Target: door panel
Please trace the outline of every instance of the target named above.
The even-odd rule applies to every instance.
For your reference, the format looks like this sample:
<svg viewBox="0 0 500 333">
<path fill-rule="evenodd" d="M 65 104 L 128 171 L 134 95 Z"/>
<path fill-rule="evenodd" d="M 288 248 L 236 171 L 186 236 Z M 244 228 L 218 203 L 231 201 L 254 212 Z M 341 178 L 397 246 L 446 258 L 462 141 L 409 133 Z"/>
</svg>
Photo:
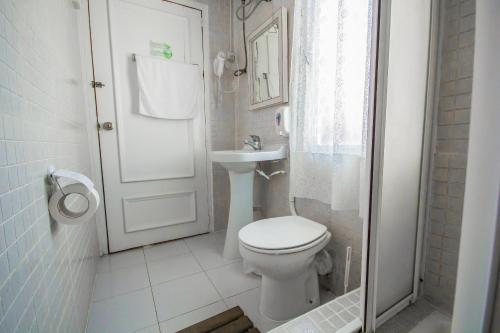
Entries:
<svg viewBox="0 0 500 333">
<path fill-rule="evenodd" d="M 167 6 L 157 6 L 156 2 L 146 1 L 137 2 L 119 1 L 111 1 L 110 14 L 111 36 L 113 64 L 113 73 L 115 80 L 116 109 L 121 178 L 123 182 L 188 177 L 194 177 L 193 132 L 191 121 L 181 120 L 172 121 L 145 117 L 137 113 L 138 97 L 136 66 L 132 54 L 150 55 L 151 43 L 168 43 L 173 51 L 171 61 L 190 63 L 189 31 L 190 27 L 187 17 L 169 14 Z M 150 150 L 144 147 L 162 146 L 169 149 L 157 149 L 153 155 Z M 195 11 L 193 19 L 200 21 L 199 12 Z M 139 3 L 149 3 L 152 8 Z M 167 33 L 173 31 L 177 33 Z"/>
<path fill-rule="evenodd" d="M 377 276 L 376 312 L 377 316 L 383 313 L 412 293 L 414 272 L 422 154 L 426 100 L 430 18 L 430 0 L 391 1 L 389 51 L 387 81 L 382 175 L 380 204 Z"/>
<path fill-rule="evenodd" d="M 198 114 L 193 120 L 170 120 L 145 117 L 138 113 L 138 87 L 134 54 L 163 57 L 167 61 L 197 64 L 203 69 L 203 43 L 201 11 L 161 0 L 110 0 L 91 2 L 90 13 L 94 59 L 95 80 L 105 83 L 105 87 L 96 90 L 99 123 L 112 122 L 116 124 L 115 129 L 109 131 L 101 130 L 100 136 L 109 243 L 111 252 L 206 232 L 209 230 L 208 189 L 206 162 L 204 96 L 200 93 Z M 165 57 L 158 49 L 166 44 L 170 47 L 171 57 Z"/>
<path fill-rule="evenodd" d="M 158 195 L 152 195 L 123 198 L 123 205 L 125 221 L 125 228 L 126 232 L 132 232 L 151 229 L 160 227 L 164 227 L 177 224 L 195 222 L 196 218 L 195 192 L 181 192 L 179 193 L 169 193 Z"/>
<path fill-rule="evenodd" d="M 120 172 L 122 182 L 128 182 L 193 177 L 195 172 L 194 167 L 194 154 L 192 121 L 184 120 L 173 121 L 150 118 L 131 113 L 124 115 L 117 115 L 118 142 L 120 162 Z M 154 147 L 165 147 L 165 149 L 158 149 Z"/>
</svg>

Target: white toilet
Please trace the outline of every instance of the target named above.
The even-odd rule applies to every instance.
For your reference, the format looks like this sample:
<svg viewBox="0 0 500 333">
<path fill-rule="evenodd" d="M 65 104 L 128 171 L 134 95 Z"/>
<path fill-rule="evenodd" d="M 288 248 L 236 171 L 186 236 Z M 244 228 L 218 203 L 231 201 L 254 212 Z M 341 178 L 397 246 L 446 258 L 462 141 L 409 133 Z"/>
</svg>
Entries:
<svg viewBox="0 0 500 333">
<path fill-rule="evenodd" d="M 262 275 L 260 310 L 262 315 L 275 321 L 283 321 L 293 318 L 310 310 L 319 305 L 319 295 L 318 274 L 315 263 L 316 256 L 326 245 L 330 241 L 331 236 L 326 227 L 318 223 L 299 216 L 286 216 L 261 220 L 249 224 L 241 229 L 239 233 L 239 244 L 240 252 L 246 264 Z"/>
</svg>

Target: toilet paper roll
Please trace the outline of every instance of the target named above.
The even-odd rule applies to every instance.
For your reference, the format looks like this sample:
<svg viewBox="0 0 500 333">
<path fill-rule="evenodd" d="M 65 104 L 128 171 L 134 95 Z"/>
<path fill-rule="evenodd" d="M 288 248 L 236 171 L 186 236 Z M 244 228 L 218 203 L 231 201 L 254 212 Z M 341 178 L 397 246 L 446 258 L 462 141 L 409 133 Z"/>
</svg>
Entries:
<svg viewBox="0 0 500 333">
<path fill-rule="evenodd" d="M 88 184 L 80 183 L 67 184 L 61 188 L 58 187 L 57 191 L 52 195 L 49 201 L 49 211 L 51 216 L 58 222 L 64 224 L 73 225 L 89 221 L 96 212 L 100 202 L 100 198 L 98 192 L 93 188 L 88 188 Z"/>
</svg>

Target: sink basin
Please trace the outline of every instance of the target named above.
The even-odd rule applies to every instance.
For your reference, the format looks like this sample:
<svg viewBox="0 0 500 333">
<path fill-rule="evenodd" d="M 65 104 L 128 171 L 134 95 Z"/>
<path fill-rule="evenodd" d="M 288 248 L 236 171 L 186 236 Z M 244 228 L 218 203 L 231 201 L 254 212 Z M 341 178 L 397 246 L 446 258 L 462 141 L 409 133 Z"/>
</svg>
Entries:
<svg viewBox="0 0 500 333">
<path fill-rule="evenodd" d="M 284 145 L 269 145 L 260 150 L 253 150 L 250 146 L 240 150 L 214 151 L 210 154 L 213 162 L 218 162 L 228 170 L 230 181 L 230 205 L 227 230 L 223 256 L 227 259 L 240 258 L 238 233 L 241 228 L 253 221 L 253 186 L 255 170 L 257 162 L 284 159 L 286 156 L 286 149 Z"/>
<path fill-rule="evenodd" d="M 282 159 L 286 157 L 286 150 L 284 145 L 270 145 L 260 150 L 254 150 L 250 147 L 239 150 L 215 151 L 212 152 L 211 157 L 213 162 L 217 162 L 223 165 L 228 170 L 240 173 L 251 172 L 256 169 L 256 162 Z"/>
<path fill-rule="evenodd" d="M 222 163 L 230 163 L 253 162 L 273 160 L 284 159 L 286 155 L 286 150 L 284 145 L 270 145 L 265 147 L 261 150 L 254 150 L 249 147 L 244 149 L 238 150 L 213 151 L 211 155 L 212 157 L 212 161 Z"/>
</svg>

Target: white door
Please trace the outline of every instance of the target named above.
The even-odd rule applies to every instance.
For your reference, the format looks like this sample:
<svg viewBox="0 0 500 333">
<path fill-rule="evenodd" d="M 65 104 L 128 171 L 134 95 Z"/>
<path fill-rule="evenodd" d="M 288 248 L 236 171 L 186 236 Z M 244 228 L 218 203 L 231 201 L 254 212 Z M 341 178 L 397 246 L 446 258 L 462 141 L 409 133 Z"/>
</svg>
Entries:
<svg viewBox="0 0 500 333">
<path fill-rule="evenodd" d="M 100 125 L 100 139 L 109 246 L 111 252 L 202 233 L 209 231 L 209 218 L 207 180 L 204 97 L 200 95 L 198 116 L 191 120 L 165 120 L 142 116 L 137 113 L 138 92 L 134 54 L 160 57 L 168 61 L 197 64 L 203 69 L 203 47 L 202 14 L 200 10 L 161 0 L 90 0 L 90 14 L 95 80 L 103 83 L 104 87 L 96 88 L 97 112 Z M 112 123 L 112 129 L 103 125 L 107 122 Z"/>
</svg>

